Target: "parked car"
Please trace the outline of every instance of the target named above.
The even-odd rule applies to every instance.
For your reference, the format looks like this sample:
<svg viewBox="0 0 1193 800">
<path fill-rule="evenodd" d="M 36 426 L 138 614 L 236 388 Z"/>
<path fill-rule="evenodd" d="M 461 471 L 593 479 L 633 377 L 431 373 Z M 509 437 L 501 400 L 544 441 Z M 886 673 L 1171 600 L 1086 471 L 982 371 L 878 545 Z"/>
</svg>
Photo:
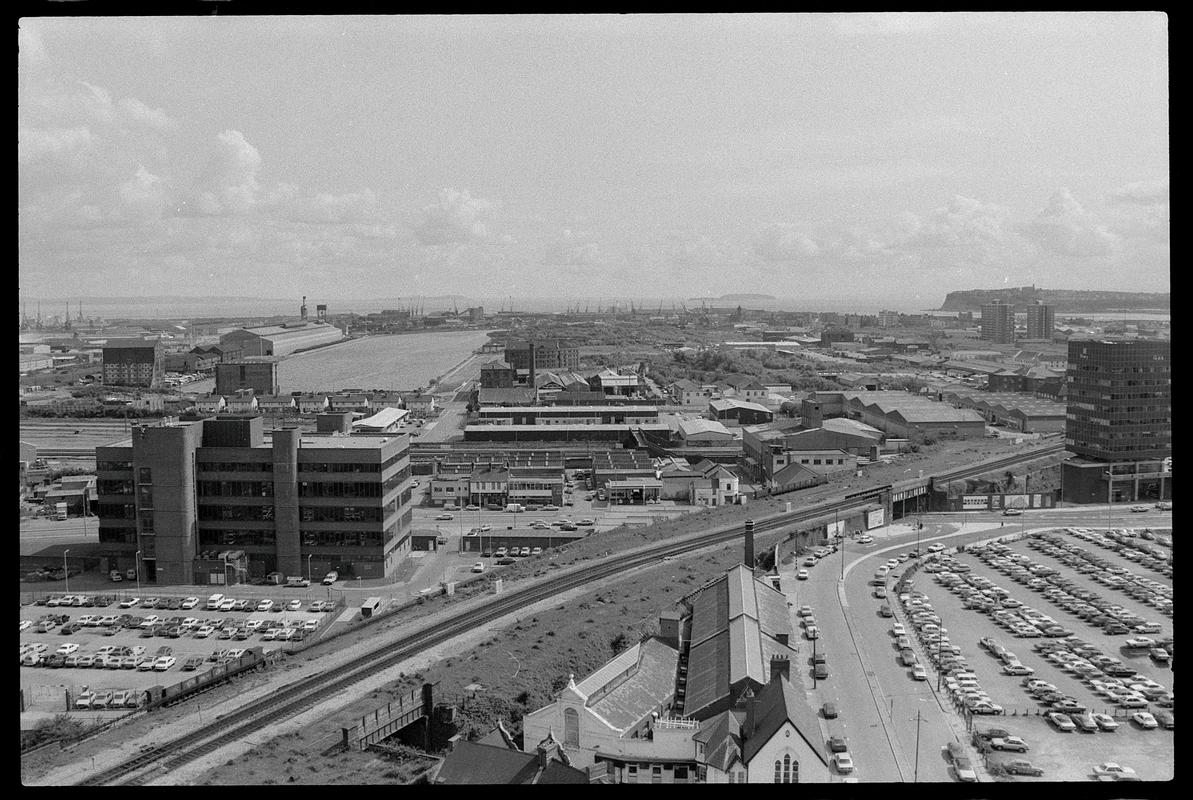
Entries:
<svg viewBox="0 0 1193 800">
<path fill-rule="evenodd" d="M 338 572 L 332 571 L 326 574 L 322 581 L 323 585 L 331 585 L 338 581 Z"/>
<path fill-rule="evenodd" d="M 483 562 L 477 562 L 472 566 L 471 571 L 475 573 L 483 573 L 485 569 L 485 566 Z"/>
<path fill-rule="evenodd" d="M 851 755 L 847 752 L 838 752 L 833 755 L 834 765 L 839 773 L 850 773 L 854 771 L 854 766 Z"/>
<path fill-rule="evenodd" d="M 1058 730 L 1062 732 L 1071 732 L 1075 730 L 1076 726 L 1067 714 L 1056 712 L 1051 712 L 1046 715 L 1047 720 Z"/>
<path fill-rule="evenodd" d="M 1119 723 L 1114 720 L 1112 716 L 1102 713 L 1092 713 L 1092 717 L 1095 723 L 1101 731 L 1110 732 L 1114 731 L 1119 727 Z"/>
<path fill-rule="evenodd" d="M 1084 732 L 1097 732 L 1099 728 L 1091 713 L 1088 711 L 1078 713 L 1071 713 L 1070 717 L 1078 729 Z"/>
<path fill-rule="evenodd" d="M 1043 769 L 1034 765 L 1030 762 L 1025 760 L 1014 760 L 1001 763 L 1002 770 L 1008 774 L 1017 775 L 1039 776 L 1043 775 Z"/>
<path fill-rule="evenodd" d="M 1114 762 L 1104 762 L 1093 767 L 1093 773 L 1096 778 L 1100 780 L 1129 781 L 1137 781 L 1139 779 L 1134 769 L 1122 766 Z"/>
<path fill-rule="evenodd" d="M 848 749 L 848 740 L 845 736 L 835 735 L 828 740 L 828 747 L 830 752 L 835 753 L 846 752 Z"/>
<path fill-rule="evenodd" d="M 831 702 L 825 702 L 822 707 L 822 712 L 825 719 L 835 719 L 838 715 L 838 711 L 836 705 Z"/>
<path fill-rule="evenodd" d="M 1027 752 L 1029 748 L 1025 740 L 1017 736 L 1009 736 L 990 739 L 990 745 L 993 749 L 1018 752 Z"/>
<path fill-rule="evenodd" d="M 1138 711 L 1130 715 L 1130 720 L 1143 729 L 1148 730 L 1158 728 L 1158 723 L 1156 719 L 1151 713 L 1144 711 Z"/>
</svg>

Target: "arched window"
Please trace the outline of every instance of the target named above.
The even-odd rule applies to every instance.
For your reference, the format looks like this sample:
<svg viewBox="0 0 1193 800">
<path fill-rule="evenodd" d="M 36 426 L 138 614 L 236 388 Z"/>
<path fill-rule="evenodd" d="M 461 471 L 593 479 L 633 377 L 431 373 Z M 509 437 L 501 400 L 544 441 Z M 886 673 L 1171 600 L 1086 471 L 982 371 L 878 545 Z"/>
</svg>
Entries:
<svg viewBox="0 0 1193 800">
<path fill-rule="evenodd" d="M 798 760 L 792 759 L 791 779 L 790 780 L 791 783 L 795 783 L 799 782 L 799 765 Z"/>
<path fill-rule="evenodd" d="M 790 754 L 785 754 L 783 760 L 783 783 L 791 783 L 791 774 L 792 760 Z"/>
<path fill-rule="evenodd" d="M 579 716 L 578 712 L 572 708 L 568 708 L 564 710 L 564 745 L 571 747 L 579 747 L 579 735 L 580 731 Z"/>
<path fill-rule="evenodd" d="M 774 762 L 774 783 L 782 783 L 782 763 L 779 759 Z"/>
</svg>

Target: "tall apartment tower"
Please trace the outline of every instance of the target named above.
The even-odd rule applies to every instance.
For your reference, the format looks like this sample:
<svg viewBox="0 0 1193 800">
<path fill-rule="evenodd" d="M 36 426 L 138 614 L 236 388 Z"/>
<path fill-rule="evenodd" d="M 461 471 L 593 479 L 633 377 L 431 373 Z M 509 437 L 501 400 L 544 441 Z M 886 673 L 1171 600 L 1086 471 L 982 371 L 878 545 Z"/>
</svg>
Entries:
<svg viewBox="0 0 1193 800">
<path fill-rule="evenodd" d="M 1068 342 L 1066 449 L 1078 456 L 1065 462 L 1062 471 L 1063 499 L 1073 502 L 1105 502 L 1171 498 L 1172 423 L 1170 341 L 1163 340 L 1119 339 L 1073 339 Z"/>
<path fill-rule="evenodd" d="M 1003 344 L 1014 344 L 1014 306 L 997 300 L 992 303 L 981 305 L 981 339 Z"/>
<path fill-rule="evenodd" d="M 1053 335 L 1055 306 L 1037 301 L 1027 307 L 1026 338 L 1036 340 L 1051 340 Z"/>
</svg>

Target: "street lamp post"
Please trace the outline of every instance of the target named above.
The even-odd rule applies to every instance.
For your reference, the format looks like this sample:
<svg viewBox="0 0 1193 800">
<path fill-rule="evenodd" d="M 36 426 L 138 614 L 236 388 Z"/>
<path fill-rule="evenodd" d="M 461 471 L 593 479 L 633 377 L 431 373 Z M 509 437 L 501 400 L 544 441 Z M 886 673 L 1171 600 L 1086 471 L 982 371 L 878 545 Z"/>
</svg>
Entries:
<svg viewBox="0 0 1193 800">
<path fill-rule="evenodd" d="M 138 549 L 134 556 L 134 569 L 137 582 L 137 593 L 139 597 L 141 592 L 140 575 L 140 558 L 142 551 Z"/>
<path fill-rule="evenodd" d="M 70 551 L 68 547 L 67 549 L 64 549 L 63 556 L 64 572 L 65 588 L 67 593 L 69 593 L 69 571 L 67 565 L 67 555 Z"/>
<path fill-rule="evenodd" d="M 921 712 L 918 708 L 916 720 L 917 724 L 917 729 L 915 755 L 915 764 L 913 782 L 918 782 L 918 766 L 920 746 L 920 734 Z"/>
<path fill-rule="evenodd" d="M 1103 473 L 1107 480 L 1107 499 L 1108 505 L 1107 528 L 1107 532 L 1111 531 L 1112 499 L 1112 474 L 1110 470 L 1107 470 Z"/>
<path fill-rule="evenodd" d="M 307 577 L 308 583 L 311 581 L 312 577 L 311 565 L 311 561 L 313 554 L 308 554 L 307 560 L 308 564 Z"/>
</svg>

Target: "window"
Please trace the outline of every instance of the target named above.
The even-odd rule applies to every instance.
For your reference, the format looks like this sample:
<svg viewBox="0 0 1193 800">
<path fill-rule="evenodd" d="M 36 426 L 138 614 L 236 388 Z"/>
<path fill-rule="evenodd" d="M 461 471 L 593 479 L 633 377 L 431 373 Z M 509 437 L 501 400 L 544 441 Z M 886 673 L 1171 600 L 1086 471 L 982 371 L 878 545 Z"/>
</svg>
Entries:
<svg viewBox="0 0 1193 800">
<path fill-rule="evenodd" d="M 779 759 L 774 762 L 774 783 L 781 783 L 782 773 L 782 763 Z"/>
<path fill-rule="evenodd" d="M 792 760 L 789 754 L 785 754 L 783 760 L 783 782 L 787 783 L 791 783 L 791 768 Z"/>
<path fill-rule="evenodd" d="M 651 770 L 652 774 L 651 779 L 652 784 L 662 784 L 662 769 L 661 765 L 654 765 Z"/>
<path fill-rule="evenodd" d="M 142 467 L 138 469 L 139 478 L 139 482 L 148 484 L 152 482 L 151 469 L 147 467 Z"/>
<path fill-rule="evenodd" d="M 638 764 L 628 764 L 626 767 L 627 780 L 628 779 L 636 781 L 638 776 Z"/>
<path fill-rule="evenodd" d="M 565 747 L 580 747 L 579 732 L 579 714 L 575 709 L 571 708 L 564 709 L 564 743 Z"/>
<path fill-rule="evenodd" d="M 687 781 L 688 777 L 688 770 L 687 766 L 676 765 L 674 768 L 674 779 L 677 781 Z"/>
</svg>

